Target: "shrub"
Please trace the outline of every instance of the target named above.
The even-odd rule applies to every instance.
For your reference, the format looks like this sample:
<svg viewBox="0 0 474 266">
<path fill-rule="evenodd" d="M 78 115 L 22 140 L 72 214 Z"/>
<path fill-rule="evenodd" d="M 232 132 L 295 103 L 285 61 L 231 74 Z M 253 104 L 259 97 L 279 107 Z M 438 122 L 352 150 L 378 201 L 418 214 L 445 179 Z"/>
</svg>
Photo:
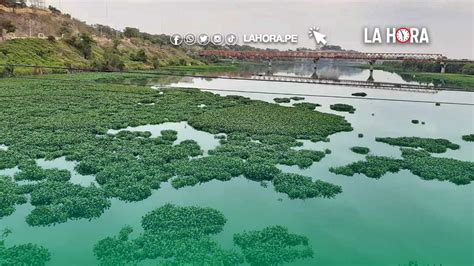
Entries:
<svg viewBox="0 0 474 266">
<path fill-rule="evenodd" d="M 140 30 L 137 28 L 130 27 L 126 27 L 124 30 L 124 36 L 128 38 L 139 38 L 140 36 Z"/>
<path fill-rule="evenodd" d="M 1 77 L 4 78 L 12 77 L 14 76 L 14 72 L 15 70 L 14 66 L 8 65 L 4 67 L 1 73 Z"/>
<path fill-rule="evenodd" d="M 148 60 L 148 58 L 144 49 L 141 49 L 136 52 L 136 53 L 131 55 L 131 59 L 132 61 L 136 61 L 146 63 Z"/>
</svg>

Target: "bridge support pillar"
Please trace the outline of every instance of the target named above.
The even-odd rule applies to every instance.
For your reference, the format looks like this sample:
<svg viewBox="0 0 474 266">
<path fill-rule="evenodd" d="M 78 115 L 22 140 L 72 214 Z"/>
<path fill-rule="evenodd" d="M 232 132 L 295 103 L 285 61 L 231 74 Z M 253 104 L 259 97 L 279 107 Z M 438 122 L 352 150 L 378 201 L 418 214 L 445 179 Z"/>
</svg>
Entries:
<svg viewBox="0 0 474 266">
<path fill-rule="evenodd" d="M 373 69 L 370 69 L 369 79 L 368 77 L 367 81 L 369 82 L 373 82 L 374 81 L 373 74 Z"/>
<path fill-rule="evenodd" d="M 267 75 L 271 75 L 273 74 L 272 67 L 272 60 L 270 57 L 268 60 L 268 64 Z"/>
<path fill-rule="evenodd" d="M 315 71 L 316 71 L 318 62 L 319 60 L 319 58 L 314 58 L 313 61 L 313 66 Z"/>
<path fill-rule="evenodd" d="M 369 82 L 373 82 L 374 80 L 373 76 L 374 66 L 373 66 L 375 62 L 375 60 L 369 60 L 368 62 L 370 67 L 369 70 L 370 71 L 369 78 L 366 80 Z"/>
<path fill-rule="evenodd" d="M 445 73 L 446 63 L 444 62 L 440 62 L 441 70 L 440 71 L 441 73 Z"/>
<path fill-rule="evenodd" d="M 368 61 L 370 68 L 370 70 L 373 71 L 374 69 L 373 64 L 374 66 L 375 60 L 370 60 Z"/>
</svg>

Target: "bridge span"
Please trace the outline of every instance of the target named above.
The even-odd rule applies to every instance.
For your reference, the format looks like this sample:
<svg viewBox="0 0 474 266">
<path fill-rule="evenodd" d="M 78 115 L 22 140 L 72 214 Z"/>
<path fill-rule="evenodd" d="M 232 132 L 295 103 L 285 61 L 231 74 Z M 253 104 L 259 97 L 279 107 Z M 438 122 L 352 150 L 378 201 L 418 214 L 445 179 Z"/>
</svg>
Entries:
<svg viewBox="0 0 474 266">
<path fill-rule="evenodd" d="M 242 59 L 315 59 L 317 60 L 322 58 L 331 59 L 354 60 L 365 60 L 369 61 L 378 60 L 405 61 L 426 61 L 443 62 L 447 60 L 447 58 L 441 54 L 415 53 L 367 53 L 347 51 L 242 51 L 220 50 L 205 50 L 200 52 L 200 56 L 209 56 L 213 55 L 223 57 Z"/>
<path fill-rule="evenodd" d="M 445 73 L 445 67 L 448 62 L 464 62 L 457 60 L 451 60 L 442 54 L 420 53 L 369 53 L 350 51 L 269 51 L 265 50 L 257 51 L 243 51 L 221 50 L 204 50 L 199 53 L 202 56 L 212 56 L 225 57 L 235 59 L 251 59 L 268 60 L 270 67 L 273 59 L 312 59 L 316 69 L 316 65 L 319 59 L 353 60 L 363 60 L 368 62 L 370 66 L 370 70 L 373 70 L 373 65 L 377 60 L 382 61 L 406 61 L 429 62 L 435 62 L 440 64 L 441 73 Z"/>
</svg>

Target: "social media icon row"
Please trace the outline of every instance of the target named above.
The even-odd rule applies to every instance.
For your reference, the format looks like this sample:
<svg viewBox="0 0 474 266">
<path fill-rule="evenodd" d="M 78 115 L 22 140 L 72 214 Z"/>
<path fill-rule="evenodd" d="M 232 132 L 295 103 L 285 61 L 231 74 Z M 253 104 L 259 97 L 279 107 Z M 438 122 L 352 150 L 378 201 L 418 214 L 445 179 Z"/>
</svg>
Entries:
<svg viewBox="0 0 474 266">
<path fill-rule="evenodd" d="M 176 46 L 180 45 L 184 42 L 185 44 L 190 45 L 198 44 L 203 46 L 209 44 L 210 42 L 216 45 L 222 45 L 226 44 L 228 45 L 232 45 L 236 44 L 238 40 L 236 34 L 229 34 L 225 36 L 221 34 L 215 34 L 211 36 L 205 34 L 201 34 L 196 37 L 194 34 L 186 34 L 184 37 L 179 34 L 175 34 L 170 37 L 171 43 Z"/>
</svg>

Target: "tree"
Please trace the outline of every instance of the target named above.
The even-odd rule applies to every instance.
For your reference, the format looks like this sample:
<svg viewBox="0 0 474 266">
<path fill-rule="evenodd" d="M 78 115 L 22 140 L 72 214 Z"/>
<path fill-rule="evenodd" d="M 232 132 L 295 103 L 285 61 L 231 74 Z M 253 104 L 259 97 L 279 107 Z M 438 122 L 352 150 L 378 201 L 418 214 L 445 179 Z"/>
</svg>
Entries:
<svg viewBox="0 0 474 266">
<path fill-rule="evenodd" d="M 158 57 L 154 57 L 152 60 L 153 66 L 155 69 L 159 69 L 160 67 L 160 59 Z"/>
<path fill-rule="evenodd" d="M 148 60 L 148 58 L 144 49 L 140 49 L 136 54 L 132 54 L 131 59 L 132 61 L 136 61 L 146 63 Z"/>
<path fill-rule="evenodd" d="M 92 37 L 88 34 L 87 33 L 83 33 L 82 35 L 81 33 L 79 40 L 78 47 L 81 51 L 85 59 L 90 59 L 92 56 L 92 46 L 95 42 Z"/>
<path fill-rule="evenodd" d="M 138 38 L 140 37 L 140 33 L 139 29 L 130 27 L 126 27 L 124 31 L 124 36 L 128 38 Z"/>
<path fill-rule="evenodd" d="M 61 37 L 63 35 L 67 37 L 68 37 L 72 35 L 72 28 L 70 24 L 66 21 L 62 23 L 58 31 L 58 33 Z"/>
<path fill-rule="evenodd" d="M 49 5 L 48 8 L 52 13 L 56 15 L 60 15 L 61 13 L 61 11 L 53 6 Z"/>
<path fill-rule="evenodd" d="M 103 61 L 99 62 L 98 61 L 94 62 L 94 67 L 96 67 L 104 71 L 121 71 L 124 69 L 125 65 L 119 55 L 114 52 L 115 51 L 109 49 L 104 53 L 104 57 Z"/>
</svg>

